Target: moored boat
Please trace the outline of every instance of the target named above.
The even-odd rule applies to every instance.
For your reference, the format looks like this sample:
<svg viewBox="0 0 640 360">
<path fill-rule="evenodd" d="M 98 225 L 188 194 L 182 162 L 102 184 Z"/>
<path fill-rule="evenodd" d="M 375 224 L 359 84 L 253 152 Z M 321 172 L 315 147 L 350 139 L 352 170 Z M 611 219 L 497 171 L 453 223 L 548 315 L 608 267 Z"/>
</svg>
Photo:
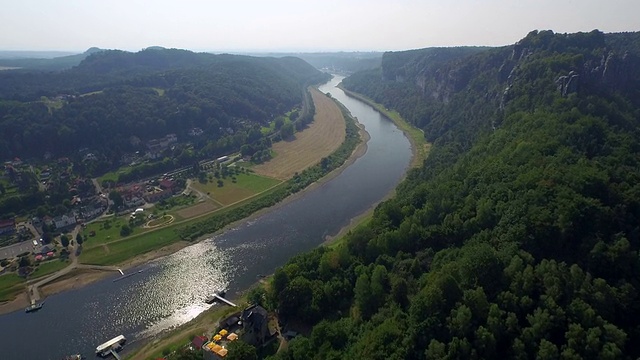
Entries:
<svg viewBox="0 0 640 360">
<path fill-rule="evenodd" d="M 25 312 L 27 313 L 34 312 L 41 309 L 43 306 L 44 302 L 40 303 L 35 303 L 30 305 L 29 307 L 25 308 Z"/>
</svg>

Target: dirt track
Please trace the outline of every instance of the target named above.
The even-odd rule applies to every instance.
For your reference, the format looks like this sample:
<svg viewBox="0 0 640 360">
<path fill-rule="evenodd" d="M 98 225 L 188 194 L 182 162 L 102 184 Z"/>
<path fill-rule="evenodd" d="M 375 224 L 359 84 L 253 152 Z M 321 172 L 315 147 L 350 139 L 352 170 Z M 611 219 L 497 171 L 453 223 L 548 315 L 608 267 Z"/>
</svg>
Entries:
<svg viewBox="0 0 640 360">
<path fill-rule="evenodd" d="M 315 88 L 310 88 L 312 97 L 316 110 L 314 121 L 304 130 L 295 134 L 295 140 L 283 141 L 273 144 L 273 149 L 276 155 L 273 159 L 266 163 L 254 167 L 255 173 L 283 180 L 289 179 L 295 174 L 319 162 L 324 157 L 329 155 L 338 148 L 345 138 L 345 121 L 339 107 L 330 99 Z"/>
</svg>

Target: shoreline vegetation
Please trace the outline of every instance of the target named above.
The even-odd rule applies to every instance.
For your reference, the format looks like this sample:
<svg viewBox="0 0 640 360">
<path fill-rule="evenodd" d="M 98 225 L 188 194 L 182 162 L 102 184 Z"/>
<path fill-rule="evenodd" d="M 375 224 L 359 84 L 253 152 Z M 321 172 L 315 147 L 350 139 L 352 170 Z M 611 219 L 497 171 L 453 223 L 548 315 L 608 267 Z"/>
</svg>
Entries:
<svg viewBox="0 0 640 360">
<path fill-rule="evenodd" d="M 206 332 L 207 328 L 235 310 L 226 307 L 218 308 L 206 310 L 194 319 L 178 327 L 156 335 L 139 348 L 131 349 L 129 354 L 125 354 L 125 359 L 148 359 L 161 357 L 166 351 L 173 351 L 190 342 L 193 337 Z M 414 127 L 404 120 L 397 112 L 388 110 L 382 105 L 360 94 L 344 89 L 341 84 L 337 86 L 350 96 L 366 103 L 374 108 L 394 123 L 399 129 L 405 133 L 411 144 L 412 152 L 412 159 L 409 169 L 419 167 L 427 157 L 431 144 L 426 141 L 421 130 Z M 366 153 L 368 141 L 370 137 L 363 125 L 358 123 L 360 134 L 362 140 L 352 154 L 344 164 L 307 188 L 303 191 L 290 196 L 285 200 L 271 208 L 264 210 L 271 210 L 287 203 L 337 176 L 357 159 Z M 349 223 L 341 229 L 334 235 L 328 235 L 320 246 L 336 247 L 341 245 L 347 233 L 366 224 L 371 220 L 374 210 L 379 203 L 391 198 L 396 194 L 394 189 L 382 199 L 364 212 L 351 219 Z M 246 294 L 251 289 L 257 286 L 265 286 L 271 278 L 272 273 L 243 291 L 241 295 L 231 300 L 237 304 L 247 304 Z M 336 102 L 343 112 L 349 112 L 341 103 Z M 259 212 L 249 217 L 259 216 Z"/>
<path fill-rule="evenodd" d="M 84 252 L 79 258 L 81 263 L 103 265 L 116 265 L 124 271 L 173 253 L 185 247 L 215 235 L 238 222 L 259 216 L 291 201 L 336 176 L 357 158 L 366 153 L 366 144 L 362 139 L 367 139 L 368 135 L 339 103 L 332 99 L 331 103 L 336 104 L 339 109 L 345 124 L 345 134 L 343 143 L 324 160 L 306 169 L 292 178 L 262 192 L 228 207 L 204 214 L 200 216 L 174 223 L 156 230 L 138 234 L 115 241 L 111 244 L 127 244 L 134 238 L 136 244 L 148 244 L 146 250 L 133 252 L 126 248 L 123 255 L 111 251 L 107 256 L 98 257 L 92 256 L 92 252 L 98 252 L 102 247 L 95 247 Z M 75 269 L 68 274 L 42 287 L 41 293 L 46 296 L 81 287 L 110 276 L 113 272 L 103 272 L 86 269 Z M 30 303 L 25 291 L 20 291 L 14 299 L 0 304 L 0 315 L 22 309 Z M 153 244 L 148 243 L 145 239 L 154 239 Z"/>
<path fill-rule="evenodd" d="M 345 89 L 341 82 L 337 87 L 344 91 L 346 95 L 366 103 L 394 123 L 407 137 L 411 144 L 413 156 L 410 165 L 411 168 L 416 168 L 422 165 L 428 155 L 432 144 L 426 141 L 424 133 L 421 129 L 415 127 L 402 118 L 400 114 L 396 111 L 387 109 L 384 105 L 377 103 L 367 96 Z"/>
</svg>

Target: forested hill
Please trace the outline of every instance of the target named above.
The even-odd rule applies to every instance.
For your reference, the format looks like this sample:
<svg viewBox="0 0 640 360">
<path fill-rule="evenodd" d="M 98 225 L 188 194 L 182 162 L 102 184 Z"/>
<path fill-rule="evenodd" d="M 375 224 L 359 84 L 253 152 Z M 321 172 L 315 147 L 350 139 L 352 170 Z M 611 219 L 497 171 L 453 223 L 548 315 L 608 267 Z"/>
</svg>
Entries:
<svg viewBox="0 0 640 360">
<path fill-rule="evenodd" d="M 434 146 L 423 167 L 412 172 L 399 188 L 396 197 L 378 206 L 370 223 L 349 233 L 343 245 L 298 256 L 277 272 L 263 301 L 252 293 L 253 298 L 279 310 L 280 319 L 299 329 L 314 326 L 309 333 L 290 342 L 288 350 L 275 356 L 280 359 L 637 359 L 640 355 L 640 93 L 640 37 L 638 33 L 604 34 L 598 31 L 568 35 L 536 30 L 512 46 L 470 52 L 448 49 L 383 55 L 383 68 L 355 74 L 343 82 L 346 88 L 365 94 L 395 110 L 424 130 Z"/>
<path fill-rule="evenodd" d="M 0 71 L 0 157 L 42 157 L 47 151 L 56 156 L 76 155 L 79 149 L 87 148 L 107 163 L 115 166 L 123 154 L 138 150 L 145 151 L 145 141 L 176 133 L 179 140 L 202 143 L 195 149 L 203 156 L 211 156 L 236 149 L 242 145 L 260 138 L 259 128 L 296 107 L 301 108 L 305 85 L 322 81 L 328 77 L 299 58 L 258 58 L 243 56 L 205 54 L 173 49 L 151 48 L 135 53 L 111 50 L 93 53 L 74 68 L 61 72 Z M 191 139 L 187 133 L 194 128 L 202 129 L 202 135 Z"/>
</svg>

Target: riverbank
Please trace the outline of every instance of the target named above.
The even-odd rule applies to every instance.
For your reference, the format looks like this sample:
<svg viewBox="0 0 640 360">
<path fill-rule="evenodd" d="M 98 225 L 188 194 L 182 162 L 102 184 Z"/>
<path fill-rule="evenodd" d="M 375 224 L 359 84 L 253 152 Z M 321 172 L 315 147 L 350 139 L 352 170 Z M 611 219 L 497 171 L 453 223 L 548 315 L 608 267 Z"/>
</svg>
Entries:
<svg viewBox="0 0 640 360">
<path fill-rule="evenodd" d="M 40 288 L 40 293 L 43 298 L 62 292 L 80 288 L 87 285 L 114 275 L 114 271 L 103 271 L 90 269 L 76 268 L 67 274 L 45 285 Z M 166 256 L 172 254 L 193 243 L 185 241 L 180 241 L 171 245 L 137 256 L 117 266 L 126 273 L 129 269 L 140 266 L 149 262 Z M 30 304 L 27 294 L 24 292 L 11 301 L 0 303 L 0 315 L 24 309 Z"/>
<path fill-rule="evenodd" d="M 215 325 L 218 320 L 222 317 L 215 308 L 204 312 L 191 321 L 177 328 L 148 340 L 146 344 L 126 355 L 126 359 L 145 359 L 156 358 L 163 353 L 163 349 L 176 349 L 188 343 L 194 335 L 199 335 Z M 349 223 L 342 228 L 334 235 L 328 235 L 320 246 L 339 246 L 347 233 L 370 220 L 377 205 L 395 195 L 395 190 L 388 192 L 379 202 L 374 204 L 364 212 L 351 219 Z M 352 155 L 342 166 L 308 187 L 305 191 L 313 190 L 337 176 L 360 157 L 365 154 L 368 148 L 367 142 L 370 138 L 363 125 L 359 124 L 360 135 L 363 140 L 354 151 Z M 269 275 L 245 290 L 233 301 L 239 304 L 247 301 L 244 295 L 251 288 L 265 284 L 269 277 Z M 288 197 L 285 201 L 266 210 L 271 211 L 303 195 L 299 193 Z M 418 155 L 412 141 L 412 163 Z M 262 215 L 258 213 L 249 218 Z M 404 134 L 410 139 L 409 134 Z"/>
<path fill-rule="evenodd" d="M 185 247 L 219 234 L 245 221 L 249 221 L 285 205 L 301 197 L 339 175 L 357 159 L 367 152 L 367 142 L 370 137 L 362 125 L 356 122 L 360 139 L 355 148 L 341 165 L 321 178 L 310 184 L 300 191 L 288 196 L 274 205 L 254 212 L 248 216 L 228 224 L 219 230 L 200 236 L 194 241 L 179 241 L 166 246 L 137 256 L 116 265 L 124 271 L 174 253 Z M 66 291 L 79 288 L 113 275 L 111 271 L 98 271 L 86 269 L 74 269 L 69 273 L 43 286 L 40 292 L 44 297 Z M 0 304 L 0 314 L 3 314 L 23 309 L 29 305 L 29 300 L 24 292 L 14 300 Z M 339 104 L 336 105 L 342 109 L 342 120 L 346 123 L 349 116 L 348 111 Z"/>
<path fill-rule="evenodd" d="M 342 82 L 336 86 L 343 91 L 347 95 L 363 102 L 374 108 L 385 117 L 394 123 L 398 128 L 404 132 L 411 144 L 413 156 L 411 162 L 411 167 L 414 168 L 420 167 L 424 162 L 428 155 L 432 144 L 427 142 L 423 131 L 404 120 L 397 111 L 388 109 L 383 105 L 376 102 L 370 98 L 364 95 L 350 91 L 342 86 Z"/>
</svg>

